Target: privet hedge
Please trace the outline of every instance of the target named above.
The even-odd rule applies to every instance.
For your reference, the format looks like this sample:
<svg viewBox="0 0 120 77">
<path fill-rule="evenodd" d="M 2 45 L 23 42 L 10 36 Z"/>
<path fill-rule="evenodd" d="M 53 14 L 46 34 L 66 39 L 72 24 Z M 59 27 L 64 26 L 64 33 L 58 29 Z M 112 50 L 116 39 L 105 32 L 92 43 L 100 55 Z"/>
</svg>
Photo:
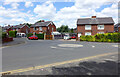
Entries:
<svg viewBox="0 0 120 77">
<path fill-rule="evenodd" d="M 39 39 L 44 39 L 44 34 L 36 34 L 36 35 L 38 38 Z"/>
<path fill-rule="evenodd" d="M 9 36 L 12 37 L 16 37 L 17 31 L 9 31 Z"/>
<path fill-rule="evenodd" d="M 6 32 L 2 32 L 2 39 L 6 38 L 7 37 L 7 33 Z"/>
<path fill-rule="evenodd" d="M 107 33 L 103 34 L 97 34 L 93 36 L 89 35 L 90 36 L 86 35 L 88 36 L 81 36 L 80 39 L 82 41 L 89 41 L 102 42 L 120 42 L 120 33 Z"/>
</svg>

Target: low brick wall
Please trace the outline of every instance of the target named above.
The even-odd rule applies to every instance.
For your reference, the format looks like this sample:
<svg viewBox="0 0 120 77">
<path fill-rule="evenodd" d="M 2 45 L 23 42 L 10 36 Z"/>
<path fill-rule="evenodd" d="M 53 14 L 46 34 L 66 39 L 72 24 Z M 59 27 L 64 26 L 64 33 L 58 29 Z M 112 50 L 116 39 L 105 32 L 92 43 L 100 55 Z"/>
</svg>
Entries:
<svg viewBox="0 0 120 77">
<path fill-rule="evenodd" d="M 13 41 L 13 38 L 9 37 L 2 39 L 2 43 Z"/>
</svg>

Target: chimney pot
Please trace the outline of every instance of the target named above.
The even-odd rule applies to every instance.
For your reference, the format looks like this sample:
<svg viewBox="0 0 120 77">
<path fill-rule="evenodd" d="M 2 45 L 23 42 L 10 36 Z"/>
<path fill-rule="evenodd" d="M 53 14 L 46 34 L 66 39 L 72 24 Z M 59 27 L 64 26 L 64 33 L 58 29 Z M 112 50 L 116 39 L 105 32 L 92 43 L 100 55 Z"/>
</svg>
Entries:
<svg viewBox="0 0 120 77">
<path fill-rule="evenodd" d="M 96 18 L 96 16 L 92 16 L 92 18 Z"/>
</svg>

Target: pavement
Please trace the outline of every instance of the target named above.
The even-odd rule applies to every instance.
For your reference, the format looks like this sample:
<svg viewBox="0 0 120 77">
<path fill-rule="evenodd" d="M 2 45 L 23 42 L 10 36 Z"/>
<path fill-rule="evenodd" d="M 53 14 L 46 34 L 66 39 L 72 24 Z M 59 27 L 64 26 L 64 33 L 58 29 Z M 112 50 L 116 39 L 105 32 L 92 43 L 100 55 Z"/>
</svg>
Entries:
<svg viewBox="0 0 120 77">
<path fill-rule="evenodd" d="M 13 74 L 11 75 L 116 75 L 120 74 L 118 70 L 120 67 L 119 68 L 118 63 L 120 63 L 120 61 L 118 61 L 118 55 L 116 54 L 112 54 L 114 55 L 109 55 L 102 57 L 95 58 L 87 60 L 80 61 L 71 63 L 68 63 L 52 67 L 43 68 L 35 70 L 25 72 Z"/>
<path fill-rule="evenodd" d="M 42 68 L 42 66 L 50 64 L 57 63 L 59 64 L 63 62 L 63 63 L 72 60 L 80 60 L 82 58 L 91 57 L 89 56 L 94 56 L 102 54 L 114 53 L 118 52 L 118 47 L 119 47 L 117 43 L 106 43 L 88 42 L 70 41 L 51 40 L 50 40 L 26 40 L 27 43 L 18 45 L 16 45 L 8 47 L 2 48 L 2 68 L 3 72 L 10 71 L 18 72 L 23 72 L 23 70 L 21 71 L 19 69 L 29 70 L 28 71 L 32 68 L 37 66 Z M 24 69 L 25 68 L 30 68 L 28 69 Z"/>
<path fill-rule="evenodd" d="M 2 44 L 3 49 L 5 47 L 16 45 L 17 45 L 21 44 L 26 43 L 26 38 L 13 38 L 13 41 L 5 43 Z"/>
</svg>

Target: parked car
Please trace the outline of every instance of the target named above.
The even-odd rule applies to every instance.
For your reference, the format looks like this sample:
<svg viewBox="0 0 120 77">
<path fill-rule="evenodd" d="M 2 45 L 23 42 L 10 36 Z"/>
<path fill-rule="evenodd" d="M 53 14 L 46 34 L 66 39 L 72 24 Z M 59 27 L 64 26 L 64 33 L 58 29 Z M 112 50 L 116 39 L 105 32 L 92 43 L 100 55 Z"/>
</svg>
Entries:
<svg viewBox="0 0 120 77">
<path fill-rule="evenodd" d="M 38 37 L 34 35 L 31 36 L 27 38 L 30 40 L 38 40 Z"/>
<path fill-rule="evenodd" d="M 72 36 L 71 39 L 76 39 L 76 36 Z"/>
<path fill-rule="evenodd" d="M 64 35 L 64 40 L 69 40 L 70 38 L 70 36 L 68 35 Z"/>
</svg>

